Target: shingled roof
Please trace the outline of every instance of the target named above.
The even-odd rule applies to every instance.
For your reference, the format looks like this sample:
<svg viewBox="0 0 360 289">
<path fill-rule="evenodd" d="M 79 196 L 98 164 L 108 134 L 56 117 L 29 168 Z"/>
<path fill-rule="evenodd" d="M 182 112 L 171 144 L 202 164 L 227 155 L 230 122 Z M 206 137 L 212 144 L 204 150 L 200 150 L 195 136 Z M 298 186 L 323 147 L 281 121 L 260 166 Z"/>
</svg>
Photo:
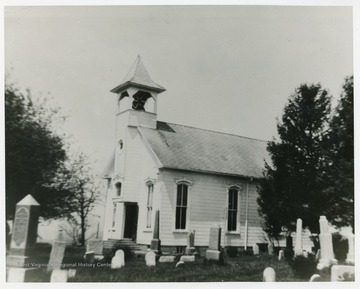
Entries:
<svg viewBox="0 0 360 289">
<path fill-rule="evenodd" d="M 158 121 L 156 130 L 142 127 L 138 128 L 142 136 L 149 145 L 161 164 L 161 167 L 166 168 L 221 174 L 232 175 L 246 177 L 261 178 L 265 160 L 269 161 L 269 156 L 266 147 L 266 141 L 258 140 L 235 135 L 217 132 L 181 125 L 162 122 Z"/>
</svg>

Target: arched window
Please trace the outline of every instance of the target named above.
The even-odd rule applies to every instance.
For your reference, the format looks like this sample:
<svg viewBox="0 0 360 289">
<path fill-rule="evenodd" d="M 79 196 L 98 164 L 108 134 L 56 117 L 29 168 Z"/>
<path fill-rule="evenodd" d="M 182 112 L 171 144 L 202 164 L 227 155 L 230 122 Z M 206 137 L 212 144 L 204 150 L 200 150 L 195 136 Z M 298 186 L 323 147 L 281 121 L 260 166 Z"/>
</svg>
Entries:
<svg viewBox="0 0 360 289">
<path fill-rule="evenodd" d="M 148 182 L 147 185 L 147 219 L 146 228 L 151 228 L 152 213 L 153 203 L 153 197 L 154 185 L 152 182 Z"/>
<path fill-rule="evenodd" d="M 237 231 L 238 215 L 238 195 L 239 189 L 235 187 L 233 187 L 228 189 L 228 214 L 227 225 L 227 229 L 229 232 L 233 231 Z"/>
<path fill-rule="evenodd" d="M 177 185 L 176 204 L 176 208 L 175 225 L 175 229 L 185 229 L 186 227 L 187 216 L 188 200 L 188 185 L 186 184 L 179 184 Z"/>
<path fill-rule="evenodd" d="M 122 184 L 121 182 L 117 182 L 115 185 L 116 191 L 116 196 L 119 196 L 117 197 L 121 196 Z"/>
</svg>

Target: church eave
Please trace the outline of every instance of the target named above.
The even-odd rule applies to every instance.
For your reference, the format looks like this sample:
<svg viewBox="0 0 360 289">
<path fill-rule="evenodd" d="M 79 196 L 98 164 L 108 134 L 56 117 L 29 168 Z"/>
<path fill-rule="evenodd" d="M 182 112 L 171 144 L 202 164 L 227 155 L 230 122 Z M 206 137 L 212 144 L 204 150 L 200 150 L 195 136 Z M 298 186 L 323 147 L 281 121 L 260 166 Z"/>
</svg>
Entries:
<svg viewBox="0 0 360 289">
<path fill-rule="evenodd" d="M 132 86 L 141 89 L 145 89 L 151 91 L 153 91 L 159 93 L 166 91 L 166 89 L 160 86 L 156 87 L 152 86 L 148 86 L 143 84 L 136 83 L 131 81 L 128 81 L 116 87 L 109 91 L 117 94 L 118 93 L 122 91 L 123 91 Z"/>
</svg>

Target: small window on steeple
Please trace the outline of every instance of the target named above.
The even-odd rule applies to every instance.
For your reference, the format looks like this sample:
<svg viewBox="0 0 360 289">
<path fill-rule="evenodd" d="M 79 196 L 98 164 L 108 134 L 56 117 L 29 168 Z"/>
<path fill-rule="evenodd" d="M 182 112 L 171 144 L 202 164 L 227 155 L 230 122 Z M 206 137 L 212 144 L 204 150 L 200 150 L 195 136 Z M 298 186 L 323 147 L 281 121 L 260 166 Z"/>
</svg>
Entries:
<svg viewBox="0 0 360 289">
<path fill-rule="evenodd" d="M 122 186 L 121 182 L 117 182 L 115 185 L 116 190 L 116 194 L 118 197 L 121 196 L 121 192 Z"/>
</svg>

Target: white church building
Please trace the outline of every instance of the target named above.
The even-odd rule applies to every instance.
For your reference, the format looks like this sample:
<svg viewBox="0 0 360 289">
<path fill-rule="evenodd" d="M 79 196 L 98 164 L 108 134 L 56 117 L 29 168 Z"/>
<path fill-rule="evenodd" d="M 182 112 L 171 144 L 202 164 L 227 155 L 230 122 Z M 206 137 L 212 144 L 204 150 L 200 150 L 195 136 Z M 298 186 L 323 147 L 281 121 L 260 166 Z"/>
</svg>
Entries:
<svg viewBox="0 0 360 289">
<path fill-rule="evenodd" d="M 142 62 L 139 56 L 123 82 L 110 91 L 116 94 L 117 113 L 116 118 L 116 135 L 113 155 L 102 177 L 107 180 L 107 196 L 103 240 L 133 239 L 137 244 L 150 245 L 153 234 L 156 210 L 160 210 L 160 238 L 162 246 L 186 246 L 188 230 L 195 230 L 195 246 L 209 246 L 210 227 L 222 227 L 221 246 L 232 246 L 246 248 L 251 247 L 256 243 L 266 243 L 257 204 L 257 187 L 264 165 L 264 161 L 269 159 L 265 141 L 165 122 L 157 120 L 157 105 L 165 89 L 152 80 Z"/>
</svg>

